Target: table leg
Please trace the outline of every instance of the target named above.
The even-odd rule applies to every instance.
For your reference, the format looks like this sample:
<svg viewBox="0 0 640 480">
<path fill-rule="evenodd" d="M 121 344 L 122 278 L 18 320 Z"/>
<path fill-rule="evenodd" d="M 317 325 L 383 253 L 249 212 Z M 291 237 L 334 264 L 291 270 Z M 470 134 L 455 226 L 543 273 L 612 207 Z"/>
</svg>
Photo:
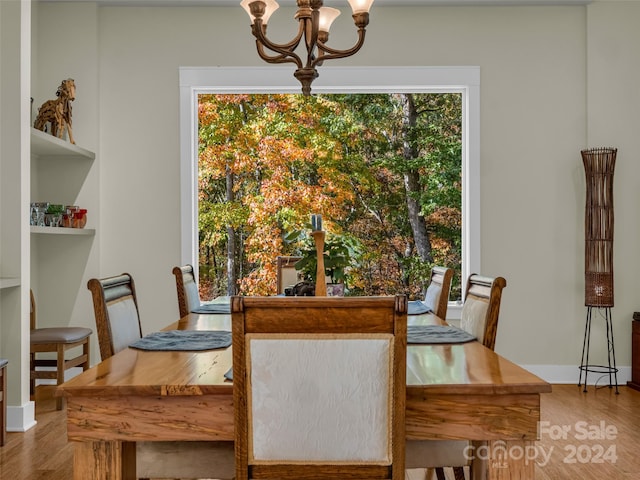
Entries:
<svg viewBox="0 0 640 480">
<path fill-rule="evenodd" d="M 126 442 L 110 441 L 108 442 L 79 442 L 75 443 L 74 462 L 74 480 L 136 480 L 136 446 L 134 442 Z"/>
</svg>

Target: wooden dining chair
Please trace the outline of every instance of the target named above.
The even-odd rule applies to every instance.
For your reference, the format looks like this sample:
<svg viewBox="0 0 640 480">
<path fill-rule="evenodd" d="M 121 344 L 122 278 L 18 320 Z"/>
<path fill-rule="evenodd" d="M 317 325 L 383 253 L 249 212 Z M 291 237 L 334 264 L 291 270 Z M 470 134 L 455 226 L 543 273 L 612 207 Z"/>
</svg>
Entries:
<svg viewBox="0 0 640 480">
<path fill-rule="evenodd" d="M 472 273 L 468 278 L 465 299 L 462 310 L 460 324 L 462 329 L 474 335 L 476 339 L 489 349 L 494 350 L 502 295 L 502 291 L 506 286 L 506 280 L 502 277 L 491 278 Z"/>
<path fill-rule="evenodd" d="M 461 314 L 460 327 L 475 336 L 477 341 L 494 351 L 502 293 L 507 281 L 502 277 L 491 278 L 472 273 L 468 278 L 465 299 Z M 470 467 L 471 459 L 465 454 L 471 442 L 464 440 L 429 440 L 425 441 L 408 441 L 406 447 L 406 469 L 435 469 L 437 480 L 445 480 L 444 468 L 452 467 L 455 480 L 465 480 L 464 467 Z"/>
<path fill-rule="evenodd" d="M 81 367 L 83 371 L 89 369 L 90 357 L 90 337 L 93 332 L 90 328 L 72 326 L 37 328 L 36 305 L 33 289 L 30 292 L 30 393 L 35 396 L 36 379 L 55 379 L 58 386 L 65 381 L 65 372 L 74 367 Z M 71 358 L 67 358 L 67 351 L 82 347 L 82 351 Z M 57 358 L 38 358 L 40 353 L 55 353 Z M 56 410 L 62 410 L 63 398 L 59 396 L 56 400 Z"/>
<path fill-rule="evenodd" d="M 198 284 L 194 272 L 193 265 L 186 264 L 188 265 L 173 267 L 172 272 L 175 277 L 178 302 L 179 314 L 181 318 L 187 315 L 196 308 L 200 306 L 201 302 L 199 294 Z"/>
<path fill-rule="evenodd" d="M 404 479 L 407 297 L 237 297 L 232 297 L 233 376 L 236 459 L 236 480 L 259 478 L 296 479 Z"/>
<path fill-rule="evenodd" d="M 234 472 L 234 455 L 232 442 L 192 442 L 167 441 L 163 442 L 136 442 L 136 473 L 138 479 L 163 478 L 197 479 L 204 478 L 232 479 Z M 134 280 L 130 274 L 124 273 L 117 276 L 89 280 L 87 285 L 92 295 L 102 361 L 124 349 L 143 336 Z"/>
<path fill-rule="evenodd" d="M 435 314 L 437 316 L 443 320 L 446 320 L 449 299 L 453 274 L 453 269 L 440 266 L 434 266 L 431 271 L 430 282 L 424 296 L 424 303 L 428 305 Z"/>
<path fill-rule="evenodd" d="M 295 256 L 277 256 L 277 293 L 280 295 L 285 293 L 285 288 L 289 286 L 297 284 L 300 276 L 298 271 L 295 268 L 295 264 L 303 257 Z"/>
<path fill-rule="evenodd" d="M 100 279 L 94 278 L 89 280 L 87 286 L 92 295 L 95 319 L 101 356 L 103 361 L 131 344 L 142 337 L 142 331 L 134 280 L 128 272 L 120 275 Z"/>
</svg>

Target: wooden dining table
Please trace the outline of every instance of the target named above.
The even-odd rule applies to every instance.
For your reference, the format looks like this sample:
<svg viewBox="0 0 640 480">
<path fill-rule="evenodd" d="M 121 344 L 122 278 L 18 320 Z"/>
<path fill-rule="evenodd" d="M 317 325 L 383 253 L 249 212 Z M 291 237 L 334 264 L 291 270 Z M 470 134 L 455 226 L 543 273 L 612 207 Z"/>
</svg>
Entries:
<svg viewBox="0 0 640 480">
<path fill-rule="evenodd" d="M 231 347 L 223 349 L 202 351 L 149 351 L 127 348 L 59 386 L 57 394 L 66 397 L 67 430 L 68 440 L 75 443 L 74 480 L 129 480 L 135 468 L 127 468 L 127 462 L 135 462 L 135 441 L 234 441 L 233 384 L 223 376 L 232 366 Z M 540 394 L 551 391 L 551 386 L 543 380 L 485 347 L 477 341 L 464 343 L 429 345 L 410 344 L 407 349 L 406 436 L 409 440 L 432 439 L 461 439 L 473 441 L 473 479 L 534 479 L 535 459 L 530 454 L 535 451 L 540 415 Z M 231 330 L 231 314 L 191 314 L 168 326 L 163 330 Z M 410 315 L 407 323 L 415 325 L 444 323 L 432 314 Z"/>
</svg>

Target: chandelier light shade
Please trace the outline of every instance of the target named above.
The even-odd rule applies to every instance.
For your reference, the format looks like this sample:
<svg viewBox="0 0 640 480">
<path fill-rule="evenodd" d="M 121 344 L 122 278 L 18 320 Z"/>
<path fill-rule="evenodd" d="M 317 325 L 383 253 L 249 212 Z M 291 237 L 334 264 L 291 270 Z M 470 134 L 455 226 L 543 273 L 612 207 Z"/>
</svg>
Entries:
<svg viewBox="0 0 640 480">
<path fill-rule="evenodd" d="M 617 149 L 613 148 L 595 148 L 581 151 L 586 178 L 585 233 L 585 306 L 614 307 L 613 270 L 613 244 L 614 222 L 613 199 L 613 180 Z"/>
<path fill-rule="evenodd" d="M 302 91 L 304 95 L 311 95 L 311 84 L 318 75 L 317 68 L 326 60 L 349 57 L 359 51 L 364 43 L 366 27 L 369 22 L 369 11 L 374 0 L 348 0 L 352 10 L 352 15 L 357 31 L 358 37 L 354 46 L 348 49 L 342 50 L 333 49 L 326 45 L 329 38 L 329 30 L 333 21 L 341 14 L 338 9 L 323 6 L 323 0 L 297 0 L 298 9 L 294 17 L 299 23 L 298 32 L 290 42 L 283 44 L 272 43 L 267 37 L 267 25 L 271 15 L 280 7 L 275 0 L 243 0 L 239 3 L 245 10 L 251 19 L 251 30 L 256 39 L 257 50 L 260 57 L 268 63 L 294 63 L 297 67 L 294 76 L 302 83 Z M 303 39 L 307 53 L 301 56 L 296 51 Z"/>
</svg>

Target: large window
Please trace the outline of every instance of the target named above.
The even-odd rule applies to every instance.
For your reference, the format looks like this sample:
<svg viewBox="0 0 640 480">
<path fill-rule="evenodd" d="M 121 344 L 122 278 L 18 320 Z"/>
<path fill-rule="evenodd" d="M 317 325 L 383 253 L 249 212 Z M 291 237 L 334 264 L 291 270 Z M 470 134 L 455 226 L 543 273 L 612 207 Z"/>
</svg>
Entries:
<svg viewBox="0 0 640 480">
<path fill-rule="evenodd" d="M 462 110 L 462 174 L 463 186 L 462 273 L 461 278 L 466 278 L 469 272 L 479 270 L 479 217 L 478 78 L 478 68 L 326 68 L 320 73 L 325 82 L 314 86 L 314 93 L 369 93 L 374 94 L 400 92 L 409 92 L 412 98 L 425 98 L 434 93 L 453 93 L 452 98 L 460 99 Z M 198 138 L 197 108 L 199 96 L 208 94 L 297 92 L 298 88 L 289 77 L 290 72 L 286 69 L 268 68 L 182 68 L 180 74 L 181 88 L 182 190 L 182 229 L 183 237 L 182 262 L 197 264 L 198 250 L 197 196 L 198 190 L 197 176 Z M 254 85 L 252 79 L 259 80 L 260 85 Z"/>
</svg>

